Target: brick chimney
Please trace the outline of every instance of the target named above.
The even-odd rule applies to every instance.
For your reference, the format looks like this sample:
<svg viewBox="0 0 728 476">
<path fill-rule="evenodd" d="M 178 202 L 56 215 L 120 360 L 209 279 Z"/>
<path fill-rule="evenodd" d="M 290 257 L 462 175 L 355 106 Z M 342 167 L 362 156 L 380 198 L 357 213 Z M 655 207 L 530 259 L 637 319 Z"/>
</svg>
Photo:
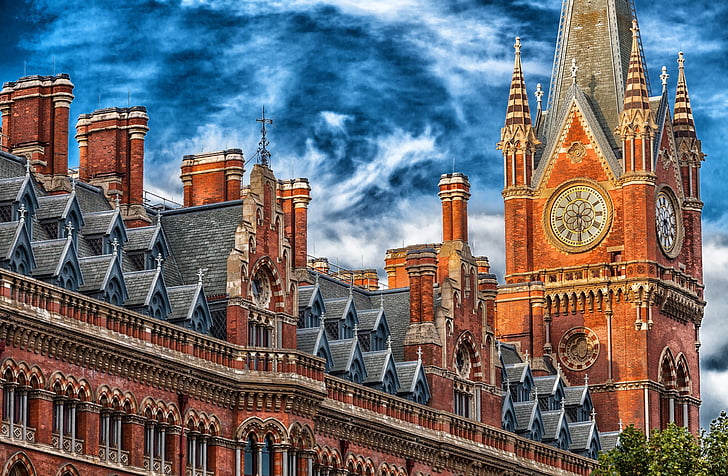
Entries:
<svg viewBox="0 0 728 476">
<path fill-rule="evenodd" d="M 307 217 L 308 205 L 311 200 L 311 188 L 307 178 L 298 178 L 279 181 L 278 197 L 283 209 L 285 224 L 285 234 L 291 245 L 294 251 L 294 257 L 293 264 L 294 268 L 305 268 L 307 264 Z"/>
<path fill-rule="evenodd" d="M 76 127 L 76 136 L 79 146 L 79 178 L 103 189 L 108 199 L 112 202 L 119 196 L 123 216 L 127 226 L 143 226 L 150 223 L 143 206 L 144 156 L 144 139 L 148 129 L 148 118 L 145 107 L 136 106 L 125 108 L 108 108 L 97 110 L 92 113 L 80 115 Z"/>
<path fill-rule="evenodd" d="M 2 115 L 2 124 L 1 149 L 28 158 L 44 188 L 48 191 L 71 190 L 67 180 L 68 172 L 68 137 L 70 105 L 74 97 L 72 93 L 74 87 L 68 74 L 60 74 L 53 76 L 26 76 L 17 81 L 4 83 L 3 88 L 0 92 L 0 111 Z"/>
<path fill-rule="evenodd" d="M 244 171 L 244 157 L 241 149 L 227 149 L 227 150 L 184 156 L 181 167 L 181 179 L 183 183 L 185 207 L 235 200 L 241 198 L 241 188 Z"/>
<path fill-rule="evenodd" d="M 425 362 L 432 365 L 442 365 L 441 345 L 434 321 L 434 287 L 437 271 L 437 251 L 433 248 L 412 248 L 407 251 L 405 267 L 409 275 L 410 299 L 410 322 L 405 339 L 405 359 L 415 360 L 419 351 L 423 352 Z"/>
<path fill-rule="evenodd" d="M 439 195 L 442 202 L 443 236 L 443 241 L 459 240 L 468 241 L 468 224 L 467 203 L 470 196 L 470 185 L 467 176 L 461 173 L 442 174 L 439 186 L 440 190 Z"/>
<path fill-rule="evenodd" d="M 330 266 L 327 258 L 323 257 L 316 258 L 312 258 L 308 263 L 308 267 L 312 268 L 320 273 L 325 274 L 329 274 L 330 270 Z"/>
</svg>

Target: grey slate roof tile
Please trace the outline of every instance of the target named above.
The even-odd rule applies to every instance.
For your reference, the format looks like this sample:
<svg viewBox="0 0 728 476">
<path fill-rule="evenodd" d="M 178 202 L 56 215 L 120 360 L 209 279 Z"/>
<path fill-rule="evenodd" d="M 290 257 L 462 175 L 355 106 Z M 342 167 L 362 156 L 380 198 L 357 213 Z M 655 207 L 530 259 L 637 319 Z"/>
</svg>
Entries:
<svg viewBox="0 0 728 476">
<path fill-rule="evenodd" d="M 204 280 L 205 290 L 208 297 L 227 294 L 227 259 L 234 246 L 234 238 L 235 230 L 242 220 L 242 200 L 213 205 L 192 207 L 164 212 L 161 218 L 163 227 L 174 263 L 179 274 L 178 280 L 180 284 L 194 283 L 198 280 L 196 274 L 199 268 L 207 268 Z M 171 269 L 169 273 L 170 285 L 175 277 Z M 199 243 L 206 243 L 202 248 Z"/>
<path fill-rule="evenodd" d="M 0 203 L 5 202 L 13 202 L 17 199 L 21 189 L 25 180 L 25 176 L 18 176 L 20 177 L 15 177 L 0 179 Z"/>
<path fill-rule="evenodd" d="M 311 300 L 314 294 L 315 285 L 310 285 L 306 286 L 299 286 L 298 301 L 299 308 L 303 308 L 307 307 L 311 305 Z"/>
<path fill-rule="evenodd" d="M 599 438 L 602 451 L 609 451 L 615 448 L 619 441 L 620 431 L 614 431 L 612 432 L 599 432 Z"/>
<path fill-rule="evenodd" d="M 79 259 L 79 265 L 84 279 L 84 283 L 79 289 L 80 292 L 90 292 L 102 290 L 105 279 L 109 271 L 113 264 L 113 260 L 116 259 L 113 255 L 101 255 L 97 256 L 89 257 Z"/>
<path fill-rule="evenodd" d="M 36 268 L 33 270 L 32 275 L 38 277 L 55 275 L 56 270 L 63 255 L 64 250 L 68 240 L 64 238 L 45 241 L 33 242 L 32 245 L 33 254 L 36 262 Z"/>
<path fill-rule="evenodd" d="M 124 279 L 128 294 L 128 298 L 124 304 L 125 306 L 134 307 L 142 306 L 146 304 L 146 300 L 157 274 L 157 269 L 149 270 L 125 273 L 124 274 Z"/>
<path fill-rule="evenodd" d="M 103 211 L 88 213 L 84 213 L 84 218 L 85 224 L 81 230 L 82 234 L 88 236 L 101 235 L 105 235 L 109 233 L 116 214 L 116 210 L 106 210 L 108 211 Z"/>
<path fill-rule="evenodd" d="M 556 375 L 550 375 L 544 376 L 534 377 L 534 383 L 539 395 L 554 395 L 556 391 L 560 377 Z"/>
<path fill-rule="evenodd" d="M 79 203 L 79 206 L 84 214 L 91 213 L 112 210 L 112 206 L 104 196 L 103 192 L 98 188 L 82 182 L 76 182 L 76 197 Z"/>
<path fill-rule="evenodd" d="M 158 226 L 147 226 L 145 227 L 131 228 L 127 229 L 127 236 L 128 240 L 124 246 L 125 251 L 129 252 L 132 251 L 146 251 L 151 250 L 154 242 L 154 238 L 158 230 Z"/>
<path fill-rule="evenodd" d="M 368 383 L 381 382 L 383 378 L 390 356 L 390 352 L 386 350 L 382 351 L 363 352 L 363 355 L 367 376 L 364 383 Z"/>
<path fill-rule="evenodd" d="M 408 361 L 408 362 L 395 363 L 397 373 L 400 383 L 400 387 L 399 392 L 413 392 L 420 362 L 416 361 Z"/>
<path fill-rule="evenodd" d="M 36 219 L 42 221 L 52 219 L 60 219 L 64 217 L 67 208 L 71 199 L 71 194 L 61 194 L 59 195 L 47 195 L 38 197 L 39 207 L 36 211 Z"/>
<path fill-rule="evenodd" d="M 554 410 L 552 411 L 542 411 L 541 414 L 544 427 L 544 440 L 553 440 L 558 439 L 560 427 L 563 420 L 563 410 Z"/>
<path fill-rule="evenodd" d="M 313 355 L 316 355 L 317 348 L 316 348 L 321 330 L 320 326 L 312 328 L 301 328 L 297 329 L 297 350 Z"/>
<path fill-rule="evenodd" d="M 517 364 L 510 364 L 505 367 L 507 377 L 510 383 L 523 382 L 527 374 L 529 365 L 526 363 L 519 363 Z"/>
<path fill-rule="evenodd" d="M 173 286 L 167 288 L 167 292 L 171 307 L 172 307 L 172 312 L 168 315 L 167 320 L 174 321 L 179 320 L 183 320 L 187 318 L 191 307 L 194 303 L 197 296 L 198 288 L 197 284 L 191 285 Z"/>
<path fill-rule="evenodd" d="M 0 151 L 0 179 L 5 178 L 17 177 L 25 174 L 25 159 L 11 154 L 4 151 Z"/>
<path fill-rule="evenodd" d="M 355 347 L 357 343 L 357 339 L 351 338 L 353 339 L 345 339 L 329 341 L 329 345 L 334 363 L 331 369 L 331 372 L 340 372 L 348 370 L 351 359 L 353 356 Z"/>
<path fill-rule="evenodd" d="M 10 252 L 15 242 L 17 236 L 19 223 L 17 220 L 13 222 L 6 222 L 0 223 L 0 257 L 7 259 Z"/>
<path fill-rule="evenodd" d="M 585 422 L 573 422 L 568 424 L 572 440 L 569 449 L 571 451 L 582 451 L 588 449 L 591 435 L 595 428 L 595 422 L 591 421 Z"/>
<path fill-rule="evenodd" d="M 565 406 L 577 406 L 583 404 L 586 398 L 586 395 L 588 390 L 587 386 L 573 386 L 571 387 L 566 387 L 565 390 L 564 402 Z"/>
<path fill-rule="evenodd" d="M 513 404 L 517 422 L 516 431 L 522 431 L 529 430 L 534 413 L 538 402 L 532 401 L 527 401 L 523 402 L 515 402 Z"/>
</svg>

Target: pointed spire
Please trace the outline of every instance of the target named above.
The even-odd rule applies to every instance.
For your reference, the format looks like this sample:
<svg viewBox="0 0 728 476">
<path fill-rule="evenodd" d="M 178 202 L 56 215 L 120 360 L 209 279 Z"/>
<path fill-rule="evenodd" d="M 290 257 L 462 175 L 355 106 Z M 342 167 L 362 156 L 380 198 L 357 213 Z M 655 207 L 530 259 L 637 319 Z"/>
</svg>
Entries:
<svg viewBox="0 0 728 476">
<path fill-rule="evenodd" d="M 521 61 L 521 43 L 518 36 L 514 45 L 515 51 L 515 56 L 513 73 L 511 82 L 507 113 L 505 122 L 506 126 L 519 124 L 522 125 L 531 125 L 531 118 Z"/>
<path fill-rule="evenodd" d="M 624 111 L 635 110 L 649 110 L 649 96 L 646 79 L 639 43 L 639 29 L 637 25 L 637 20 L 632 20 L 632 46 L 628 71 L 626 81 L 626 86 L 624 102 Z"/>
<path fill-rule="evenodd" d="M 684 57 L 683 52 L 678 52 L 678 76 L 675 101 L 674 106 L 674 117 L 673 124 L 676 137 L 686 137 L 695 138 L 696 136 L 694 121 L 684 71 Z"/>
</svg>

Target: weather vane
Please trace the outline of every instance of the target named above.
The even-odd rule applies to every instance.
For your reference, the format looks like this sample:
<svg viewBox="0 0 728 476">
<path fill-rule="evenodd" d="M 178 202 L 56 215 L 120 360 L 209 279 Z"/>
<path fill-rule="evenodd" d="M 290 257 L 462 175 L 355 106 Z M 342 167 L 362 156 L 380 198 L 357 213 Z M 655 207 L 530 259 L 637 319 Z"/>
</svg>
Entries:
<svg viewBox="0 0 728 476">
<path fill-rule="evenodd" d="M 260 156 L 261 164 L 265 166 L 269 166 L 270 156 L 270 152 L 266 149 L 269 143 L 266 137 L 267 130 L 266 129 L 266 125 L 272 125 L 273 123 L 272 119 L 267 119 L 265 116 L 265 109 L 263 105 L 262 112 L 262 116 L 260 119 L 256 119 L 256 122 L 262 122 L 261 135 L 261 139 L 259 143 L 257 152 Z"/>
</svg>

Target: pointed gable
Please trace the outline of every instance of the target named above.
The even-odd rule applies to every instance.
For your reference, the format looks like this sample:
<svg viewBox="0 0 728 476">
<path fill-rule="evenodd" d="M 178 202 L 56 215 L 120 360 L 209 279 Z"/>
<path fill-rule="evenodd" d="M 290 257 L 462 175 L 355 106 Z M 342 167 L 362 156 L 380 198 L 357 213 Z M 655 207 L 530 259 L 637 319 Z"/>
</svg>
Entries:
<svg viewBox="0 0 728 476">
<path fill-rule="evenodd" d="M 212 325 L 212 321 L 210 311 L 204 293 L 202 283 L 193 285 L 175 286 L 167 288 L 167 292 L 171 308 L 171 312 L 167 317 L 167 321 L 180 325 L 185 328 L 193 330 L 204 334 L 208 333 Z"/>
<path fill-rule="evenodd" d="M 597 459 L 601 448 L 601 444 L 597 427 L 596 422 L 591 421 L 581 422 L 569 423 L 569 430 L 572 437 L 572 441 L 569 450 L 580 455 L 594 459 Z"/>
<path fill-rule="evenodd" d="M 32 272 L 33 277 L 48 281 L 54 284 L 73 291 L 77 291 L 84 282 L 73 240 L 69 238 L 34 242 L 31 244 L 37 267 Z"/>
<path fill-rule="evenodd" d="M 83 249 L 83 256 L 91 256 L 112 253 L 114 240 L 122 247 L 127 241 L 127 235 L 125 226 L 119 210 L 108 210 L 99 212 L 87 213 L 84 216 L 85 223 L 81 230 L 86 246 L 79 244 Z"/>
<path fill-rule="evenodd" d="M 29 235 L 22 219 L 21 221 L 0 223 L 0 267 L 22 274 L 29 274 L 36 266 Z"/>
<path fill-rule="evenodd" d="M 312 286 L 303 286 L 299 288 L 298 300 L 299 318 L 298 327 L 302 328 L 319 327 L 321 318 L 326 311 L 326 306 L 318 282 Z"/>
<path fill-rule="evenodd" d="M 152 270 L 124 273 L 124 277 L 126 284 L 129 296 L 124 306 L 155 318 L 163 320 L 170 314 L 171 308 L 162 273 L 161 268 Z"/>
<path fill-rule="evenodd" d="M 79 231 L 83 226 L 85 222 L 75 192 L 69 194 L 51 195 L 38 197 L 38 202 L 39 206 L 34 218 L 36 219 L 46 235 L 47 239 L 64 238 L 69 229 L 72 230 L 74 240 L 77 244 L 77 235 Z M 66 227 L 70 222 L 71 228 Z"/>
<path fill-rule="evenodd" d="M 32 240 L 33 234 L 32 226 L 35 213 L 38 208 L 38 198 L 30 174 L 27 172 L 25 176 L 0 179 L 0 222 L 17 221 L 23 216 L 26 218 L 24 222 L 29 235 Z"/>
<path fill-rule="evenodd" d="M 334 364 L 329 373 L 360 384 L 367 378 L 366 367 L 361 350 L 358 344 L 358 340 L 353 338 L 330 341 L 329 344 Z"/>
<path fill-rule="evenodd" d="M 325 331 L 322 326 L 316 327 L 301 328 L 297 329 L 297 341 L 296 339 L 297 350 L 322 358 L 326 361 L 325 366 L 326 373 L 330 371 L 334 363 L 332 354 Z"/>
<path fill-rule="evenodd" d="M 126 229 L 128 241 L 124 245 L 125 259 L 129 269 L 137 271 L 147 269 L 153 269 L 156 265 L 156 259 L 161 256 L 165 260 L 170 256 L 170 252 L 166 237 L 160 221 L 158 218 L 158 224 L 150 226 Z"/>
<path fill-rule="evenodd" d="M 421 360 L 416 361 L 411 361 L 396 363 L 396 369 L 400 383 L 400 387 L 398 391 L 398 395 L 414 402 L 424 405 L 428 403 L 431 397 L 431 393 L 429 387 Z"/>
<path fill-rule="evenodd" d="M 79 260 L 80 267 L 84 278 L 84 285 L 79 288 L 79 292 L 86 294 L 114 305 L 122 305 L 128 297 L 128 293 L 125 284 L 120 262 L 116 256 L 112 254 L 81 258 Z"/>
<path fill-rule="evenodd" d="M 367 352 L 362 353 L 367 373 L 367 376 L 363 383 L 366 385 L 391 394 L 395 394 L 399 388 L 400 384 L 396 369 L 395 363 L 390 350 L 385 350 L 381 351 Z"/>
</svg>

